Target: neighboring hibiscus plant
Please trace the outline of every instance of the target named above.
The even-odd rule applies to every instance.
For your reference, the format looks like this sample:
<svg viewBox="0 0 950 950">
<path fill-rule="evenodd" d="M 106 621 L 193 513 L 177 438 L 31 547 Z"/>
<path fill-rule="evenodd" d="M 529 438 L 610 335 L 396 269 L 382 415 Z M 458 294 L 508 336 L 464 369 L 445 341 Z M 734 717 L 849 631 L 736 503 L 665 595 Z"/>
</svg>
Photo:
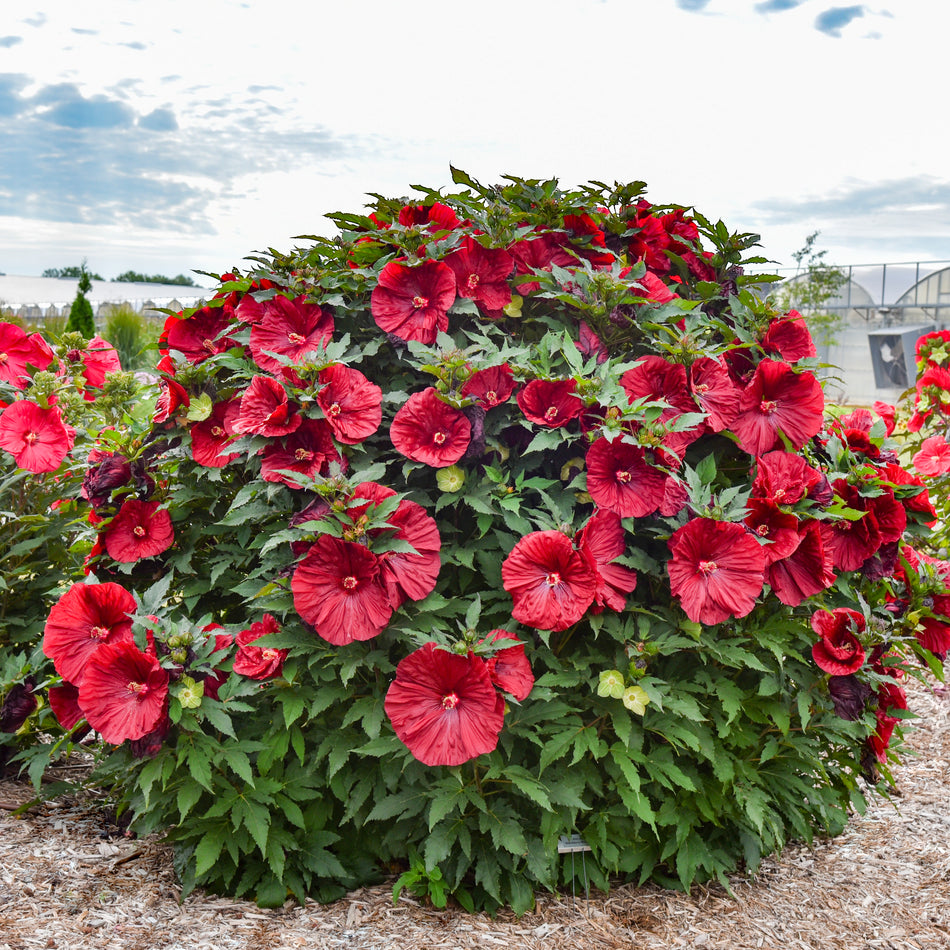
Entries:
<svg viewBox="0 0 950 950">
<path fill-rule="evenodd" d="M 757 240 L 676 206 L 650 205 L 640 183 L 561 190 L 555 181 L 510 179 L 489 188 L 454 170 L 457 192 L 375 202 L 366 214 L 331 214 L 341 233 L 227 272 L 207 305 L 168 316 L 162 337 L 153 425 L 90 454 L 81 495 L 94 536 L 80 575 L 52 606 L 42 642 L 59 678 L 48 694 L 64 729 L 93 728 L 113 750 L 96 773 L 133 812 L 136 831 L 166 831 L 182 881 L 276 905 L 291 897 L 328 899 L 409 866 L 468 908 L 532 907 L 535 890 L 570 885 L 576 864 L 558 856 L 559 838 L 580 833 L 593 851 L 584 867 L 598 887 L 616 876 L 677 886 L 748 870 L 791 840 L 837 833 L 875 785 L 887 789 L 906 711 L 905 677 L 940 670 L 950 626 L 946 568 L 911 547 L 935 516 L 923 482 L 899 464 L 884 420 L 868 412 L 828 416 L 806 323 L 753 294 L 743 269 Z"/>
</svg>

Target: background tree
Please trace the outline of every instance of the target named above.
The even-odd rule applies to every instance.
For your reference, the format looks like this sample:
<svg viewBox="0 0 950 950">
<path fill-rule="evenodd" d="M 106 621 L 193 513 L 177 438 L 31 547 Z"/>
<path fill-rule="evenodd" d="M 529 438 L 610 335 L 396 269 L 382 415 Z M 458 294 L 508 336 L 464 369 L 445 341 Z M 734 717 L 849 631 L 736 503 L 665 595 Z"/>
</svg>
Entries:
<svg viewBox="0 0 950 950">
<path fill-rule="evenodd" d="M 85 259 L 80 266 L 78 289 L 77 294 L 71 306 L 66 330 L 81 332 L 86 339 L 90 339 L 96 334 L 93 307 L 85 295 L 92 289 L 92 275 L 87 271 Z"/>
<path fill-rule="evenodd" d="M 168 284 L 186 286 L 196 286 L 193 279 L 183 274 L 179 274 L 174 277 L 169 277 L 159 274 L 149 275 L 129 270 L 118 275 L 115 279 L 116 282 L 140 282 L 162 284 Z"/>
<path fill-rule="evenodd" d="M 79 266 L 71 266 L 60 268 L 46 268 L 40 276 L 50 278 L 59 278 L 80 279 L 82 274 L 86 268 L 86 262 L 85 261 Z M 94 272 L 88 272 L 89 278 L 93 280 L 104 280 L 102 276 Z"/>
</svg>

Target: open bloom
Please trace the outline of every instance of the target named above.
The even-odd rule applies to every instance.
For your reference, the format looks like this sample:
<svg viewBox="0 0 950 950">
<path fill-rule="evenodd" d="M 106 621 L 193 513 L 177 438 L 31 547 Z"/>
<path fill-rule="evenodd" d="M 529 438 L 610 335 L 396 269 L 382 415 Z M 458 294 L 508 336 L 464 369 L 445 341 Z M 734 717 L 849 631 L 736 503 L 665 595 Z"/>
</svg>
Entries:
<svg viewBox="0 0 950 950">
<path fill-rule="evenodd" d="M 811 627 L 821 638 L 812 648 L 813 659 L 820 669 L 835 676 L 843 676 L 856 672 L 864 663 L 866 656 L 864 648 L 858 640 L 856 634 L 865 630 L 865 617 L 851 608 L 837 608 L 832 611 L 821 609 L 814 612 L 811 619 Z"/>
<path fill-rule="evenodd" d="M 936 476 L 950 472 L 950 446 L 942 435 L 935 435 L 924 440 L 920 450 L 912 457 L 913 465 L 921 475 L 930 476 Z"/>
<path fill-rule="evenodd" d="M 20 326 L 7 322 L 0 322 L 0 381 L 9 383 L 18 389 L 25 389 L 29 377 L 28 366 L 43 371 L 48 367 L 54 355 L 49 345 L 39 333 L 27 334 Z"/>
<path fill-rule="evenodd" d="M 79 356 L 83 366 L 82 374 L 88 387 L 99 389 L 103 387 L 107 373 L 116 372 L 122 369 L 119 357 L 115 348 L 100 336 L 96 335 L 89 341 L 85 350 L 80 351 Z M 94 394 L 86 392 L 85 398 L 89 400 L 94 399 Z"/>
<path fill-rule="evenodd" d="M 624 533 L 619 515 L 606 509 L 599 509 L 578 533 L 576 539 L 578 549 L 586 558 L 596 577 L 595 601 L 598 612 L 605 606 L 617 611 L 622 611 L 626 604 L 626 596 L 636 588 L 637 575 L 631 568 L 611 562 L 625 553 L 626 547 Z"/>
<path fill-rule="evenodd" d="M 574 548 L 569 538 L 560 531 L 548 530 L 532 533 L 520 539 L 502 564 L 503 586 L 513 597 L 512 616 L 520 622 L 539 629 L 561 631 L 579 621 L 594 600 L 597 584 L 597 578 L 587 559 Z"/>
<path fill-rule="evenodd" d="M 188 318 L 170 317 L 166 323 L 164 335 L 166 347 L 162 352 L 179 351 L 189 363 L 197 364 L 214 355 L 224 352 L 237 344 L 224 333 L 231 326 L 233 313 L 226 307 L 212 307 L 208 306 L 196 311 Z"/>
<path fill-rule="evenodd" d="M 618 437 L 611 441 L 601 436 L 589 448 L 586 459 L 588 492 L 597 505 L 615 512 L 622 517 L 644 517 L 657 511 L 664 499 L 667 477 L 665 473 L 647 462 L 645 450 Z"/>
<path fill-rule="evenodd" d="M 360 443 L 375 432 L 380 425 L 382 414 L 382 390 L 359 371 L 341 364 L 334 364 L 321 371 L 318 381 L 323 385 L 317 395 L 317 401 L 336 438 L 341 442 L 352 445 Z"/>
<path fill-rule="evenodd" d="M 398 665 L 395 679 L 387 692 L 384 706 L 396 734 L 416 759 L 429 766 L 455 766 L 495 749 L 503 723 L 504 697 L 494 689 L 486 663 L 471 653 L 464 657 L 441 649 L 431 642 L 407 656 Z"/>
<path fill-rule="evenodd" d="M 483 248 L 473 236 L 467 235 L 455 252 L 444 259 L 455 275 L 458 295 L 475 301 L 480 307 L 489 312 L 498 312 L 511 303 L 512 295 L 507 279 L 513 268 L 513 259 L 504 248 Z"/>
<path fill-rule="evenodd" d="M 50 611 L 44 630 L 43 651 L 53 661 L 56 671 L 66 680 L 77 685 L 81 683 L 86 662 L 93 653 L 103 645 L 132 639 L 130 614 L 136 611 L 137 605 L 133 595 L 118 583 L 95 584 L 75 583 L 64 593 Z"/>
<path fill-rule="evenodd" d="M 227 446 L 236 439 L 233 424 L 239 410 L 239 400 L 234 399 L 223 402 L 214 403 L 210 417 L 193 425 L 190 430 L 192 457 L 198 464 L 212 468 L 220 468 L 239 457 L 240 453 L 226 452 Z"/>
<path fill-rule="evenodd" d="M 18 467 L 34 473 L 52 472 L 58 469 L 74 443 L 74 432 L 62 422 L 59 410 L 55 405 L 45 409 L 29 400 L 17 400 L 3 409 L 0 419 L 0 447 L 10 453 Z"/>
<path fill-rule="evenodd" d="M 488 410 L 502 404 L 507 401 L 515 390 L 516 386 L 513 374 L 508 364 L 503 364 L 476 371 L 469 377 L 461 387 L 460 394 L 467 397 L 476 399 L 483 409 Z"/>
<path fill-rule="evenodd" d="M 174 532 L 169 511 L 159 507 L 159 502 L 131 499 L 124 502 L 118 513 L 106 530 L 104 540 L 106 550 L 111 558 L 122 563 L 133 563 L 143 558 L 156 556 L 169 548 L 174 540 Z"/>
<path fill-rule="evenodd" d="M 443 402 L 433 386 L 412 395 L 396 413 L 390 428 L 390 436 L 394 446 L 401 454 L 412 460 L 434 467 L 446 467 L 459 461 L 468 449 L 471 437 L 471 424 L 466 416 L 459 410 Z"/>
<path fill-rule="evenodd" d="M 332 317 L 315 304 L 307 302 L 303 296 L 292 299 L 279 295 L 262 303 L 259 318 L 251 328 L 249 348 L 256 364 L 263 370 L 280 375 L 286 364 L 277 357 L 281 357 L 293 364 L 301 364 L 311 358 L 319 358 L 332 336 L 334 326 Z"/>
<path fill-rule="evenodd" d="M 677 597 L 690 620 L 704 624 L 715 624 L 733 617 L 742 617 L 750 613 L 764 584 L 765 554 L 760 544 L 742 525 L 703 518 L 695 518 L 677 530 L 669 540 L 669 547 L 673 555 L 667 566 L 673 595 Z"/>
<path fill-rule="evenodd" d="M 302 418 L 297 411 L 297 405 L 289 402 L 285 388 L 276 379 L 266 376 L 256 375 L 241 398 L 239 410 L 233 424 L 236 432 L 247 434 L 256 434 L 268 437 L 276 437 L 286 435 L 296 430 L 302 422 Z"/>
<path fill-rule="evenodd" d="M 79 688 L 78 702 L 92 728 L 99 732 L 104 741 L 114 744 L 142 738 L 156 728 L 165 717 L 165 708 L 168 692 L 169 673 L 158 664 L 157 658 L 142 652 L 131 640 L 101 646 L 89 660 L 82 683 Z"/>
<path fill-rule="evenodd" d="M 455 275 L 448 265 L 440 261 L 427 260 L 413 267 L 393 260 L 383 268 L 371 296 L 371 310 L 374 320 L 381 329 L 403 340 L 415 340 L 428 345 L 434 343 L 439 332 L 445 332 L 448 327 L 448 311 L 456 297 Z"/>
<path fill-rule="evenodd" d="M 264 481 L 282 483 L 293 489 L 300 489 L 301 485 L 285 472 L 296 472 L 307 478 L 319 475 L 329 475 L 334 464 L 341 473 L 346 471 L 349 462 L 341 455 L 332 437 L 332 429 L 326 420 L 305 418 L 297 429 L 280 440 L 276 440 L 265 448 L 262 457 L 261 476 Z"/>
<path fill-rule="evenodd" d="M 584 403 L 576 394 L 577 383 L 574 378 L 559 380 L 546 380 L 536 379 L 529 381 L 516 397 L 518 404 L 526 418 L 534 424 L 550 428 L 558 428 L 566 425 L 583 411 Z"/>
</svg>

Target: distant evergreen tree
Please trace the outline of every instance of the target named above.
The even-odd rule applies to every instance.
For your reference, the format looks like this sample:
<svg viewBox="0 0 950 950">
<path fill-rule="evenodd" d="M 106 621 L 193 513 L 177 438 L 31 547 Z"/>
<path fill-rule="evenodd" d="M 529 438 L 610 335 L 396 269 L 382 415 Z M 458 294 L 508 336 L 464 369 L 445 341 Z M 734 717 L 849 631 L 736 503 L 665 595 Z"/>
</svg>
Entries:
<svg viewBox="0 0 950 950">
<path fill-rule="evenodd" d="M 71 306 L 66 328 L 67 331 L 78 331 L 88 340 L 96 334 L 93 307 L 85 295 L 92 289 L 92 279 L 86 267 L 86 263 L 84 260 L 80 267 L 78 290 L 77 294 Z"/>
</svg>

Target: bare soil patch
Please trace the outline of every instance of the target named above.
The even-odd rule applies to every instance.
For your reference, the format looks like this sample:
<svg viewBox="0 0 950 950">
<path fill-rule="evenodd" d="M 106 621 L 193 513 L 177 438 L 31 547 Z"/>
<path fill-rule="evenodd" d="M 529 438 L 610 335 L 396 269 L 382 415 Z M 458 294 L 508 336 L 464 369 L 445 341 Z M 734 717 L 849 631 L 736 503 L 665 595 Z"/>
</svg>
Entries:
<svg viewBox="0 0 950 950">
<path fill-rule="evenodd" d="M 445 950 L 492 946 L 530 950 L 686 947 L 781 950 L 824 948 L 915 950 L 950 947 L 950 694 L 942 687 L 909 686 L 911 708 L 921 716 L 909 742 L 912 751 L 896 774 L 900 794 L 892 803 L 876 798 L 864 816 L 855 816 L 843 835 L 810 848 L 796 846 L 765 862 L 754 881 L 739 875 L 732 880 L 733 898 L 721 886 L 694 887 L 688 895 L 652 887 L 620 886 L 607 894 L 542 896 L 535 911 L 519 919 L 504 911 L 495 918 L 427 907 L 405 895 L 393 907 L 390 885 L 361 889 L 331 905 L 312 903 L 264 911 L 252 903 L 193 893 L 181 903 L 168 848 L 156 838 L 137 840 L 112 835 L 102 808 L 80 799 L 49 802 L 16 819 L 8 810 L 32 797 L 26 783 L 0 781 L 0 841 L 0 950 L 99 948 L 106 950 L 267 950 L 278 948 L 381 948 L 388 950 Z"/>
</svg>

